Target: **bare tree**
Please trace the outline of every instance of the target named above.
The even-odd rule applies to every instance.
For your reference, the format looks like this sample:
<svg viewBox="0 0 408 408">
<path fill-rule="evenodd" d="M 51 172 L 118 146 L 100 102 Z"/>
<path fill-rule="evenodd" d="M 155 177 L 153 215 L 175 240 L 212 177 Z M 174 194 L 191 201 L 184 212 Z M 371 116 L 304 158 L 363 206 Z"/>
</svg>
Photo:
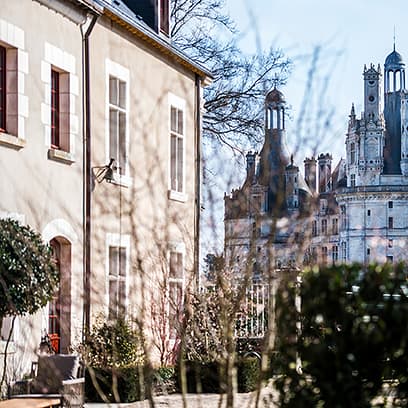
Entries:
<svg viewBox="0 0 408 408">
<path fill-rule="evenodd" d="M 205 114 L 203 120 L 203 131 L 204 141 L 211 141 L 224 144 L 235 150 L 241 151 L 241 146 L 249 141 L 252 145 L 261 142 L 260 136 L 263 125 L 263 109 L 259 101 L 273 85 L 277 86 L 285 83 L 291 66 L 289 59 L 285 57 L 281 50 L 272 48 L 266 51 L 257 50 L 248 56 L 239 48 L 238 41 L 240 36 L 233 21 L 224 11 L 224 0 L 172 0 L 172 9 L 171 13 L 172 23 L 172 41 L 177 47 L 198 62 L 203 64 L 212 72 L 214 79 L 213 84 L 205 89 Z"/>
</svg>

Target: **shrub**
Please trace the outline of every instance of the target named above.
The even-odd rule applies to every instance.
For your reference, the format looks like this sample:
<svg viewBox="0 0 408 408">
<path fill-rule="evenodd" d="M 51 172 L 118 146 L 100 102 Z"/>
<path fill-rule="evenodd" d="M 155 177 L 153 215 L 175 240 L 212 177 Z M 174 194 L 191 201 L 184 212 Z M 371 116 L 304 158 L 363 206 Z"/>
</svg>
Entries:
<svg viewBox="0 0 408 408">
<path fill-rule="evenodd" d="M 86 371 L 85 380 L 86 400 L 93 402 L 104 402 L 103 396 L 105 396 L 106 400 L 111 403 L 116 402 L 128 403 L 140 400 L 141 396 L 140 381 L 140 371 L 141 367 L 136 366 L 134 367 L 124 367 L 115 369 L 109 368 L 91 368 Z M 115 391 L 118 394 L 115 396 Z M 97 387 L 94 386 L 96 382 Z"/>
<path fill-rule="evenodd" d="M 303 271 L 301 285 L 297 288 L 283 284 L 277 298 L 277 350 L 279 354 L 282 375 L 274 382 L 280 394 L 280 407 L 307 406 L 321 406 L 358 408 L 371 406 L 372 400 L 382 394 L 384 378 L 395 378 L 398 385 L 393 391 L 393 406 L 397 406 L 396 398 L 407 404 L 408 307 L 407 268 L 404 264 L 366 265 L 355 264 L 317 267 Z M 296 310 L 294 296 L 297 292 L 301 299 L 301 311 Z M 302 371 L 295 368 L 298 361 L 302 363 Z M 302 323 L 300 332 L 297 322 Z"/>
<path fill-rule="evenodd" d="M 28 226 L 20 225 L 17 221 L 9 219 L 0 219 L 0 327 L 1 329 L 2 318 L 8 315 L 11 316 L 32 314 L 46 305 L 58 287 L 59 275 L 53 260 L 51 248 L 43 242 L 42 237 Z"/>
<path fill-rule="evenodd" d="M 114 367 L 119 368 L 139 365 L 143 365 L 143 359 L 142 340 L 140 334 L 132 328 L 125 320 L 120 319 L 113 323 L 109 323 L 105 322 L 97 324 L 89 334 L 84 348 L 84 358 L 88 366 L 101 368 L 105 369 Z"/>
<path fill-rule="evenodd" d="M 260 377 L 260 360 L 256 357 L 247 357 L 245 358 L 240 358 L 238 361 L 237 379 L 238 385 L 238 392 L 242 392 L 244 393 L 253 391 L 257 388 Z"/>
<path fill-rule="evenodd" d="M 177 375 L 175 367 L 161 367 L 154 371 L 153 376 L 153 387 L 155 395 L 160 395 L 173 393 L 177 391 Z"/>
<path fill-rule="evenodd" d="M 221 390 L 221 381 L 220 364 L 216 362 L 188 361 L 185 361 L 186 376 L 187 384 L 187 393 L 219 393 Z M 177 373 L 178 387 L 180 390 L 180 374 L 178 370 Z"/>
<path fill-rule="evenodd" d="M 124 320 L 119 320 L 113 323 L 104 322 L 95 326 L 92 332 L 88 334 L 86 342 L 83 346 L 82 352 L 88 368 L 86 375 L 85 390 L 87 401 L 102 402 L 104 395 L 108 402 L 131 402 L 141 399 L 142 392 L 140 384 L 145 380 L 145 375 L 141 336 Z"/>
</svg>

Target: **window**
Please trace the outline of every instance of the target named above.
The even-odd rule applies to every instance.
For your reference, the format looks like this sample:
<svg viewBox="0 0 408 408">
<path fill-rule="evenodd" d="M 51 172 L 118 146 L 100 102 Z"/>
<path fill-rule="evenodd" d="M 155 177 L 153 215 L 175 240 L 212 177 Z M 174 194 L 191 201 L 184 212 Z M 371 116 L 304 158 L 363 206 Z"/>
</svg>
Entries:
<svg viewBox="0 0 408 408">
<path fill-rule="evenodd" d="M 75 57 L 64 50 L 56 47 L 46 42 L 44 45 L 44 60 L 41 61 L 41 79 L 44 85 L 45 92 L 43 102 L 41 105 L 41 119 L 43 126 L 45 137 L 45 143 L 48 150 L 48 159 L 57 161 L 71 165 L 75 160 L 75 142 L 79 129 L 79 118 L 78 114 L 79 108 L 76 103 L 79 95 L 79 77 L 75 75 L 76 65 L 76 61 Z"/>
<path fill-rule="evenodd" d="M 356 154 L 355 143 L 351 143 L 350 146 L 350 164 L 355 164 L 355 158 Z"/>
<path fill-rule="evenodd" d="M 184 191 L 184 117 L 183 110 L 171 105 L 170 112 L 170 130 L 171 134 L 170 147 L 170 168 L 171 190 L 181 193 Z"/>
<path fill-rule="evenodd" d="M 337 260 L 338 262 L 338 246 L 334 245 L 332 248 L 332 261 L 334 264 Z"/>
<path fill-rule="evenodd" d="M 322 235 L 326 235 L 327 233 L 327 220 L 325 219 L 324 218 L 321 222 L 321 231 Z"/>
<path fill-rule="evenodd" d="M 317 236 L 317 222 L 315 219 L 312 223 L 312 235 L 313 237 Z"/>
<path fill-rule="evenodd" d="M 342 242 L 341 244 L 342 254 L 342 259 L 344 262 L 347 258 L 347 246 L 346 242 Z"/>
<path fill-rule="evenodd" d="M 262 212 L 264 212 L 264 205 L 263 195 L 261 194 L 254 194 L 253 193 L 251 202 L 252 208 L 252 213 L 255 214 Z"/>
<path fill-rule="evenodd" d="M 54 263 L 58 272 L 58 287 L 55 291 L 49 303 L 48 322 L 48 330 L 47 330 L 51 343 L 52 348 L 55 353 L 59 353 L 60 351 L 61 327 L 60 329 L 62 303 L 61 288 L 60 284 L 61 280 L 60 266 L 61 258 L 61 244 L 55 239 L 53 239 L 49 242 L 52 249 Z"/>
<path fill-rule="evenodd" d="M 393 256 L 388 255 L 387 257 L 386 255 L 386 259 L 388 261 L 386 262 L 393 263 Z"/>
<path fill-rule="evenodd" d="M 332 219 L 332 233 L 333 235 L 337 235 L 338 233 L 338 220 L 339 219 L 336 218 Z"/>
<path fill-rule="evenodd" d="M 60 95 L 59 72 L 55 71 L 56 70 L 51 70 L 51 147 L 58 149 L 60 148 L 60 100 L 59 102 Z"/>
<path fill-rule="evenodd" d="M 367 216 L 371 216 L 371 211 L 369 208 L 367 211 Z"/>
<path fill-rule="evenodd" d="M 6 130 L 6 49 L 0 45 L 0 131 L 3 132 Z"/>
<path fill-rule="evenodd" d="M 25 53 L 16 48 L 4 44 L 0 44 L 0 144 L 18 149 L 24 146 L 24 120 L 28 116 L 27 97 L 23 95 L 24 89 L 24 78 L 23 65 L 28 65 L 23 63 Z M 0 34 L 0 40 L 5 33 L 2 31 Z M 13 33 L 14 29 L 9 31 Z"/>
<path fill-rule="evenodd" d="M 127 99 L 126 95 L 127 91 L 126 82 L 110 75 L 109 80 L 109 158 L 115 159 L 114 167 L 119 175 L 125 175 L 127 166 L 126 139 L 127 115 L 126 107 L 127 105 Z"/>
<path fill-rule="evenodd" d="M 394 227 L 393 217 L 388 217 L 388 228 L 393 229 L 391 228 L 395 228 Z"/>
<path fill-rule="evenodd" d="M 393 201 L 389 201 L 388 204 L 388 208 L 391 209 L 393 208 Z"/>
<path fill-rule="evenodd" d="M 325 247 L 322 247 L 322 263 L 327 263 L 327 256 L 328 252 L 327 247 L 323 246 Z"/>
<path fill-rule="evenodd" d="M 368 256 L 372 253 L 371 252 L 370 248 L 367 248 L 366 252 Z"/>
<path fill-rule="evenodd" d="M 312 247 L 312 261 L 315 262 L 317 261 L 317 257 L 318 257 L 317 253 L 317 249 L 316 247 Z"/>
<path fill-rule="evenodd" d="M 170 252 L 170 279 L 183 279 L 183 254 L 179 252 Z"/>
<path fill-rule="evenodd" d="M 351 187 L 355 187 L 356 183 L 356 179 L 355 174 L 351 174 L 350 177 L 350 185 Z"/>
<path fill-rule="evenodd" d="M 393 248 L 393 239 L 389 239 L 388 242 L 388 248 Z"/>
<path fill-rule="evenodd" d="M 183 306 L 183 293 L 184 277 L 183 256 L 183 252 L 174 251 L 170 251 L 169 280 L 169 336 L 173 339 L 177 338 L 180 328 L 180 324 L 182 320 Z"/>
<path fill-rule="evenodd" d="M 169 336 L 171 339 L 175 339 L 179 337 L 181 320 L 183 311 L 183 295 L 182 282 L 174 281 L 170 281 L 169 284 Z"/>
<path fill-rule="evenodd" d="M 169 0 L 160 0 L 160 31 L 165 34 L 169 36 Z"/>
<path fill-rule="evenodd" d="M 127 251 L 127 247 L 113 246 L 109 246 L 109 319 L 115 319 L 125 316 L 126 304 L 126 273 Z"/>
<path fill-rule="evenodd" d="M 347 223 L 346 211 L 346 207 L 345 205 L 341 205 L 340 207 L 341 221 L 341 227 L 343 230 L 346 229 Z"/>
</svg>

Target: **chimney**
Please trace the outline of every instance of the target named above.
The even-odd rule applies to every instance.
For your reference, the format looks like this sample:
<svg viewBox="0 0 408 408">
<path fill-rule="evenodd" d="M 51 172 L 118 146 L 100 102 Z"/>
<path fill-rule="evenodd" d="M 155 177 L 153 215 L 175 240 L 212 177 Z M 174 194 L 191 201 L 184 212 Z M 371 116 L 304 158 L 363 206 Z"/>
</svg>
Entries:
<svg viewBox="0 0 408 408">
<path fill-rule="evenodd" d="M 320 154 L 318 157 L 318 161 L 319 173 L 318 177 L 319 181 L 319 193 L 327 192 L 331 190 L 330 182 L 331 172 L 332 156 L 328 153 L 324 154 Z"/>
<path fill-rule="evenodd" d="M 253 152 L 251 151 L 247 153 L 246 158 L 246 160 L 247 180 L 252 184 L 255 180 L 255 168 L 256 158 L 257 152 Z"/>
<path fill-rule="evenodd" d="M 304 163 L 305 180 L 311 191 L 314 193 L 316 192 L 316 166 L 317 162 L 313 155 L 311 158 L 305 158 Z"/>
</svg>

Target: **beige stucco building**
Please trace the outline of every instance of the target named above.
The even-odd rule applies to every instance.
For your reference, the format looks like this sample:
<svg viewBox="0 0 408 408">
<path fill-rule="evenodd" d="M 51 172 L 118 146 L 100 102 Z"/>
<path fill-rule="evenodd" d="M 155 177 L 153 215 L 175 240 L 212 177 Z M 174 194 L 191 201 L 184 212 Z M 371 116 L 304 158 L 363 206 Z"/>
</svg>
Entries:
<svg viewBox="0 0 408 408">
<path fill-rule="evenodd" d="M 53 246 L 61 277 L 60 291 L 53 302 L 34 316 L 18 318 L 9 351 L 10 380 L 28 371 L 43 334 L 50 334 L 57 352 L 66 352 L 82 340 L 84 328 L 91 327 L 97 319 L 129 318 L 138 323 L 150 341 L 152 356 L 164 356 L 176 343 L 176 321 L 185 291 L 195 280 L 195 265 L 197 261 L 202 88 L 210 79 L 210 73 L 173 48 L 168 33 L 168 2 L 159 1 L 151 11 L 140 2 L 137 10 L 129 8 L 134 2 L 102 0 L 20 0 L 16 2 L 0 0 L 0 168 L 2 175 L 0 186 L 0 216 L 14 218 L 34 228 Z M 8 319 L 3 326 L 0 353 L 2 353 L 10 325 Z"/>
</svg>

